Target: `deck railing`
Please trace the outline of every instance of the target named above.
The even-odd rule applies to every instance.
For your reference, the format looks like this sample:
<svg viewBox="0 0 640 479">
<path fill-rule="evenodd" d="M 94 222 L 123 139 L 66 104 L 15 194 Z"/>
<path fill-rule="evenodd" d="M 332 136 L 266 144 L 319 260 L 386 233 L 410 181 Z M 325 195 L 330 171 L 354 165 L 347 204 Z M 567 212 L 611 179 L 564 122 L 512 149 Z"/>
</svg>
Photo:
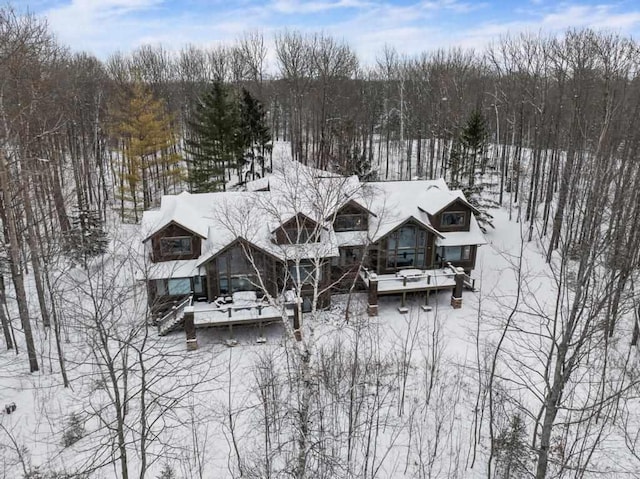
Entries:
<svg viewBox="0 0 640 479">
<path fill-rule="evenodd" d="M 172 306 L 170 311 L 168 312 L 157 321 L 157 325 L 159 334 L 164 334 L 166 330 L 178 322 L 181 318 L 184 312 L 184 310 L 187 306 L 191 306 L 193 301 L 193 295 L 190 295 L 178 304 Z"/>
</svg>

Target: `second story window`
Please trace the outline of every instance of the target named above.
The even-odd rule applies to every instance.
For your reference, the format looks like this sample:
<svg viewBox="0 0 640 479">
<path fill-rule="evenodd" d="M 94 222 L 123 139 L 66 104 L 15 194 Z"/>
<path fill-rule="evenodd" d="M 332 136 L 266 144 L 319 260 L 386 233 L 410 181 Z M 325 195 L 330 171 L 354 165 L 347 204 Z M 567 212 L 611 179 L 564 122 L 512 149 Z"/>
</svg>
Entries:
<svg viewBox="0 0 640 479">
<path fill-rule="evenodd" d="M 446 212 L 442 214 L 441 221 L 441 226 L 446 227 L 455 227 L 464 226 L 465 222 L 465 212 Z"/>
<path fill-rule="evenodd" d="M 192 243 L 191 238 L 187 236 L 181 237 L 166 237 L 160 239 L 160 248 L 162 256 L 172 256 L 187 255 L 192 254 Z"/>
<path fill-rule="evenodd" d="M 287 238 L 287 242 L 293 244 L 301 244 L 318 241 L 318 236 L 316 232 L 309 228 L 305 227 L 301 227 L 300 229 L 288 228 L 284 230 Z"/>
<path fill-rule="evenodd" d="M 336 232 L 347 231 L 357 231 L 366 230 L 366 222 L 365 218 L 363 214 L 341 214 L 336 217 L 334 224 L 334 229 Z"/>
</svg>

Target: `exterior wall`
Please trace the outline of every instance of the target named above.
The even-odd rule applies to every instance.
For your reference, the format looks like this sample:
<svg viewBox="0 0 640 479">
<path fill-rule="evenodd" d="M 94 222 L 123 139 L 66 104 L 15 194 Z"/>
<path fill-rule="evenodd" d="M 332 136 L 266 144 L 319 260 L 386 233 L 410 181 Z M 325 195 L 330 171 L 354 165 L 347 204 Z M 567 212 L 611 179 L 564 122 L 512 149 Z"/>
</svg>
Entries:
<svg viewBox="0 0 640 479">
<path fill-rule="evenodd" d="M 368 259 L 361 256 L 367 248 L 363 246 L 357 247 L 348 246 L 350 247 L 339 247 L 340 257 L 331 259 L 330 265 L 332 290 L 336 292 L 345 292 L 352 288 L 355 281 L 355 289 L 360 290 L 364 289 L 364 284 L 358 274 L 361 264 L 365 266 Z M 360 256 L 351 257 L 346 253 L 353 249 L 360 249 Z"/>
<path fill-rule="evenodd" d="M 289 220 L 277 229 L 275 231 L 275 240 L 276 244 L 284 245 L 285 244 L 294 244 L 298 237 L 297 233 L 298 229 L 303 230 L 311 237 L 313 236 L 316 238 L 301 241 L 301 243 L 314 242 L 319 239 L 319 226 L 313 221 L 303 215 L 300 215 Z"/>
<path fill-rule="evenodd" d="M 355 203 L 351 202 L 344 206 L 336 213 L 333 225 L 336 232 L 343 231 L 367 231 L 369 222 L 369 212 Z M 359 216 L 361 223 L 359 228 L 340 228 L 341 219 L 354 216 Z"/>
<path fill-rule="evenodd" d="M 182 227 L 174 223 L 171 223 L 150 238 L 151 250 L 151 262 L 157 262 L 177 260 L 197 259 L 201 253 L 201 238 Z M 163 254 L 161 248 L 161 238 L 170 238 L 171 237 L 189 237 L 191 240 L 191 253 L 187 254 L 171 255 Z"/>
<path fill-rule="evenodd" d="M 469 231 L 470 227 L 470 219 L 473 211 L 462 201 L 454 201 L 443 210 L 436 215 L 429 215 L 430 221 L 433 227 L 437 230 L 442 232 L 465 231 Z M 465 212 L 465 220 L 463 225 L 447 226 L 441 226 L 442 215 L 445 213 L 451 213 L 454 212 Z"/>
<path fill-rule="evenodd" d="M 424 248 L 425 260 L 425 264 L 424 269 L 429 269 L 434 267 L 435 255 L 435 250 L 434 246 L 435 240 L 433 233 L 415 221 L 407 221 L 397 227 L 371 246 L 370 255 L 370 261 L 367 267 L 373 267 L 378 274 L 383 274 L 394 273 L 399 270 L 407 268 L 418 267 L 409 265 L 400 267 L 387 267 L 387 257 L 388 243 L 390 236 L 404 226 L 414 226 L 420 231 L 426 233 L 426 243 Z"/>
<path fill-rule="evenodd" d="M 230 293 L 223 293 L 220 289 L 220 281 L 221 277 L 225 279 L 229 282 L 231 278 L 236 275 L 243 275 L 247 273 L 255 274 L 255 270 L 253 270 L 243 267 L 236 271 L 228 262 L 226 270 L 220 271 L 219 264 L 219 259 L 222 258 L 233 249 L 235 254 L 245 254 L 239 241 L 238 240 L 221 251 L 213 257 L 205 264 L 207 284 L 207 297 L 209 301 L 213 301 L 218 297 Z M 260 267 L 264 270 L 260 276 L 268 292 L 273 295 L 278 294 L 279 290 L 278 271 L 276 259 L 249 244 L 245 243 L 243 248 L 248 248 L 256 264 L 262 263 Z"/>
<path fill-rule="evenodd" d="M 460 267 L 464 268 L 467 273 L 476 268 L 475 267 L 476 260 L 477 254 L 477 245 L 470 245 L 470 253 L 469 260 L 465 260 L 449 261 L 453 266 Z M 437 259 L 436 263 L 436 267 L 441 267 L 444 263 L 438 259 Z"/>
<path fill-rule="evenodd" d="M 193 293 L 195 299 L 199 298 L 206 297 L 207 285 L 206 277 L 201 276 L 200 279 L 202 282 L 202 291 L 196 292 L 196 278 L 174 278 L 177 280 L 189 280 L 189 292 L 182 292 L 178 294 L 169 294 L 170 292 L 167 284 L 170 279 L 156 279 L 147 281 L 147 293 L 148 304 L 153 314 L 159 314 L 168 309 L 173 305 L 181 301 Z M 163 282 L 162 288 L 159 288 L 159 282 Z"/>
</svg>

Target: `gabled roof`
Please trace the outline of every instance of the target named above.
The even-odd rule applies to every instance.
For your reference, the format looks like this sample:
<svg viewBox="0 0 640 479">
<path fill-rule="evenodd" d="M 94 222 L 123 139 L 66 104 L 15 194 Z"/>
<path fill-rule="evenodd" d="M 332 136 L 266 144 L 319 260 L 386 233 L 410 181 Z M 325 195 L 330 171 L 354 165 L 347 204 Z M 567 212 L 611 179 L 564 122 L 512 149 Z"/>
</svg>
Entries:
<svg viewBox="0 0 640 479">
<path fill-rule="evenodd" d="M 460 231 L 448 232 L 444 234 L 444 237 L 436 239 L 436 246 L 453 246 L 476 245 L 481 245 L 488 244 L 479 226 L 475 217 L 471 215 L 470 227 L 470 231 Z"/>
<path fill-rule="evenodd" d="M 322 226 L 315 220 L 304 214 L 304 213 L 299 212 L 284 218 L 281 218 L 279 223 L 271 231 L 272 234 L 280 229 L 285 228 L 297 218 L 302 218 L 302 223 L 309 221 L 312 225 L 316 226 L 320 226 L 325 229 L 327 229 L 326 226 Z"/>
<path fill-rule="evenodd" d="M 482 244 L 483 238 L 476 221 L 472 217 L 472 232 L 438 232 L 431 224 L 430 215 L 436 214 L 454 201 L 461 201 L 468 204 L 461 191 L 450 191 L 443 179 L 429 180 L 361 183 L 356 176 L 344 177 L 308 168 L 292 161 L 284 172 L 276 172 L 270 177 L 252 182 L 257 186 L 264 186 L 267 179 L 270 189 L 260 191 L 241 191 L 195 194 L 184 193 L 162 197 L 160 209 L 144 212 L 141 229 L 146 241 L 171 223 L 175 224 L 203 238 L 201 256 L 195 262 L 196 269 L 240 239 L 280 260 L 336 257 L 340 246 L 355 246 L 378 240 L 408 221 L 414 221 L 433 233 L 439 245 Z M 272 240 L 274 231 L 296 216 L 301 216 L 321 226 L 319 241 L 302 244 L 277 244 Z M 371 213 L 368 231 L 335 233 L 330 222 L 336 211 L 351 203 Z"/>
<path fill-rule="evenodd" d="M 199 236 L 204 239 L 207 237 L 207 225 L 189 205 L 192 195 L 186 191 L 176 195 L 166 195 L 162 197 L 160 209 L 153 211 L 146 211 L 143 216 L 143 230 L 144 242 L 148 241 L 151 237 L 173 223 Z"/>
<path fill-rule="evenodd" d="M 381 221 L 370 224 L 370 236 L 374 242 L 383 237 L 403 223 L 412 218 L 426 227 L 437 235 L 442 235 L 431 226 L 428 215 L 418 206 L 424 204 L 427 191 L 434 185 L 447 194 L 449 191 L 443 179 L 437 180 L 400 181 L 386 182 L 375 182 L 367 183 L 370 190 L 371 202 L 371 208 L 379 217 Z"/>
<path fill-rule="evenodd" d="M 460 190 L 450 190 L 447 188 L 443 191 L 439 185 L 434 185 L 428 188 L 419 206 L 419 208 L 433 216 L 437 215 L 453 203 L 457 201 L 461 202 L 475 213 L 478 214 L 478 210 L 466 200 L 464 193 Z"/>
</svg>

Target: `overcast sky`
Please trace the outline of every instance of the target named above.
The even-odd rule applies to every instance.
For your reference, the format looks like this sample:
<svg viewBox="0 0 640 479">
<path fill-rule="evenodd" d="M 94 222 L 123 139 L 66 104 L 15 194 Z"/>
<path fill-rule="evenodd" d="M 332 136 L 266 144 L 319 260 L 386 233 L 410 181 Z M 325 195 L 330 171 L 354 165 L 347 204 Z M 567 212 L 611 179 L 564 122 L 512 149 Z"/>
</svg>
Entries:
<svg viewBox="0 0 640 479">
<path fill-rule="evenodd" d="M 144 43 L 161 44 L 171 50 L 178 50 L 187 43 L 204 46 L 233 41 L 246 31 L 259 30 L 270 40 L 274 32 L 286 28 L 314 32 L 322 31 L 347 41 L 356 51 L 363 63 L 371 63 L 386 43 L 409 55 L 442 47 L 455 46 L 479 48 L 507 33 L 532 32 L 557 33 L 572 27 L 606 29 L 640 38 L 640 0 L 603 1 L 589 0 L 562 2 L 551 0 L 498 0 L 481 2 L 457 0 L 264 0 L 17 0 L 12 4 L 19 10 L 45 16 L 61 42 L 76 50 L 89 51 L 103 59 L 116 50 L 127 52 Z"/>
</svg>

